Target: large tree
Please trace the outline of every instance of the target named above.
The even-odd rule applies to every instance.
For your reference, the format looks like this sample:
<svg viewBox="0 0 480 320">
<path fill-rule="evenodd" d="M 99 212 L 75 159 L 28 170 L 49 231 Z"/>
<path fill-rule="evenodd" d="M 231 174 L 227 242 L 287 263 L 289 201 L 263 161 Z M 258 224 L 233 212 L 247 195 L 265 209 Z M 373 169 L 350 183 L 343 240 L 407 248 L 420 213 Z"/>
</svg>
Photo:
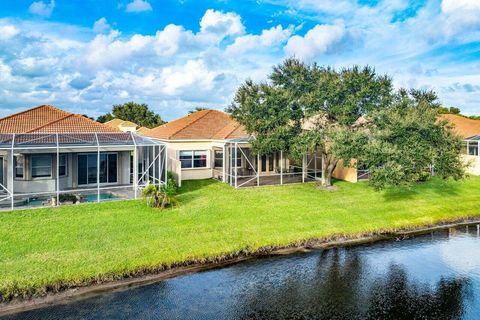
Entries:
<svg viewBox="0 0 480 320">
<path fill-rule="evenodd" d="M 261 154 L 267 154 L 278 151 L 286 151 L 298 158 L 306 152 L 320 152 L 322 159 L 322 186 L 330 187 L 333 172 L 340 160 L 347 166 L 365 160 L 367 166 L 375 173 L 386 164 L 381 161 L 373 161 L 375 156 L 380 158 L 385 155 L 366 152 L 366 144 L 373 146 L 381 142 L 382 132 L 375 122 L 380 119 L 380 113 L 389 111 L 396 116 L 405 104 L 420 104 L 432 113 L 415 112 L 422 118 L 421 123 L 432 121 L 431 115 L 438 114 L 436 96 L 432 93 L 412 92 L 408 101 L 402 100 L 401 96 L 394 93 L 391 79 L 385 75 L 378 75 L 373 68 L 367 66 L 363 68 L 355 67 L 338 70 L 305 64 L 296 59 L 288 59 L 274 69 L 266 82 L 258 83 L 248 80 L 238 90 L 231 105 L 227 110 L 238 121 L 256 138 L 252 143 L 254 151 Z M 443 125 L 441 130 L 431 135 L 440 134 L 446 135 L 444 140 L 431 138 L 430 142 L 443 141 L 446 153 L 453 156 L 457 152 L 458 142 L 452 134 L 446 133 L 447 128 Z M 401 180 L 407 183 L 417 176 L 411 175 L 391 177 L 387 175 L 382 182 L 374 184 L 379 188 Z M 462 171 L 457 161 L 452 164 L 458 169 L 455 174 L 444 171 L 443 176 L 458 176 L 457 171 Z M 423 139 L 422 135 L 417 135 L 415 139 Z M 417 110 L 411 105 L 408 110 Z M 383 133 L 388 132 L 388 128 L 384 128 Z M 443 170 L 444 166 L 439 166 L 438 170 Z"/>
<path fill-rule="evenodd" d="M 98 117 L 97 121 L 104 123 L 111 120 L 116 118 L 124 120 L 133 122 L 140 126 L 151 128 L 161 125 L 165 123 L 159 115 L 150 110 L 147 104 L 141 104 L 133 102 L 128 102 L 123 104 L 113 105 L 112 112 Z"/>
<path fill-rule="evenodd" d="M 456 135 L 447 121 L 438 118 L 440 104 L 438 104 L 436 93 L 401 89 L 395 96 L 390 107 L 371 113 L 371 120 L 372 124 L 365 133 L 359 158 L 370 169 L 370 182 L 377 190 L 389 186 L 409 185 L 429 177 L 432 171 L 438 176 L 445 178 L 452 177 L 457 180 L 464 176 L 464 164 L 460 156 L 462 148 L 462 139 Z"/>
</svg>

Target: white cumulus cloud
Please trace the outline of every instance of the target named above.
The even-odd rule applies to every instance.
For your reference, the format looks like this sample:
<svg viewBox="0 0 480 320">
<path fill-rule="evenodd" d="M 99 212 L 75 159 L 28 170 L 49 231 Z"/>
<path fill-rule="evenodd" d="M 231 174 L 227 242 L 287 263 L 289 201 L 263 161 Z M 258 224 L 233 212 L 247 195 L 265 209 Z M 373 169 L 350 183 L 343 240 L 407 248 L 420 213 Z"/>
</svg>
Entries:
<svg viewBox="0 0 480 320">
<path fill-rule="evenodd" d="M 263 31 L 260 35 L 253 35 L 251 34 L 238 37 L 235 39 L 234 43 L 227 47 L 226 52 L 230 54 L 242 54 L 249 51 L 254 50 L 258 50 L 261 48 L 266 48 L 271 49 L 280 45 L 287 41 L 295 29 L 291 26 L 285 29 L 280 25 L 275 26 Z"/>
<path fill-rule="evenodd" d="M 150 3 L 148 1 L 142 0 L 135 0 L 127 4 L 126 8 L 126 12 L 137 12 L 152 11 L 152 7 Z"/>
<path fill-rule="evenodd" d="M 50 3 L 46 3 L 42 1 L 37 1 L 32 3 L 29 7 L 29 11 L 30 13 L 46 17 L 50 17 L 51 14 L 55 6 L 55 0 L 51 0 Z"/>
<path fill-rule="evenodd" d="M 19 31 L 15 26 L 11 25 L 3 25 L 5 26 L 0 26 L 0 40 L 7 40 L 12 38 L 18 34 L 19 32 Z"/>
<path fill-rule="evenodd" d="M 108 23 L 106 18 L 104 17 L 101 18 L 94 22 L 93 29 L 94 32 L 97 33 L 102 33 L 110 30 L 111 26 Z"/>
<path fill-rule="evenodd" d="M 447 37 L 452 37 L 465 31 L 465 29 L 475 29 L 480 27 L 480 0 L 442 0 L 441 8 L 443 15 L 440 20 L 439 24 L 442 26 Z"/>
<path fill-rule="evenodd" d="M 295 56 L 306 61 L 310 61 L 322 54 L 334 51 L 336 47 L 343 40 L 347 33 L 346 29 L 343 23 L 338 23 L 331 25 L 326 24 L 322 25 L 317 25 L 308 31 L 303 37 L 298 35 L 292 36 L 285 47 L 286 54 L 290 56 Z"/>
<path fill-rule="evenodd" d="M 241 20 L 241 18 L 238 14 L 231 12 L 225 13 L 211 9 L 208 9 L 205 13 L 200 22 L 201 32 L 207 34 L 212 34 L 216 35 L 220 38 L 227 36 L 231 36 L 240 35 L 245 32 L 245 28 Z"/>
</svg>

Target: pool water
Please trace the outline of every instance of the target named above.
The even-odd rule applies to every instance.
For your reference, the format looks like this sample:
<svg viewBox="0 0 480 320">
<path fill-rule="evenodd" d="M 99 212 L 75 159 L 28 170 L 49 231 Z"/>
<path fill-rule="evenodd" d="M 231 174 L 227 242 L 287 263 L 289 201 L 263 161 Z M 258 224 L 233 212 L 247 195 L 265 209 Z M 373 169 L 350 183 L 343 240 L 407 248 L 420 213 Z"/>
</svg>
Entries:
<svg viewBox="0 0 480 320">
<path fill-rule="evenodd" d="M 35 197 L 37 198 L 32 198 L 27 201 L 26 205 L 29 206 L 35 207 L 40 206 L 44 206 L 44 205 L 49 199 L 49 197 Z M 100 193 L 100 200 L 103 201 L 119 199 L 120 198 L 111 193 Z M 97 194 L 89 194 L 83 196 L 85 202 L 97 202 Z"/>
<path fill-rule="evenodd" d="M 430 234 L 400 241 L 389 241 L 354 247 L 325 250 L 252 260 L 219 269 L 186 275 L 152 284 L 106 293 L 101 295 L 5 317 L 4 319 L 261 319 L 480 319 L 480 228 L 476 225 L 466 227 L 437 231 Z"/>
<path fill-rule="evenodd" d="M 100 193 L 100 200 L 111 200 L 118 199 L 118 197 L 117 197 L 111 193 Z M 97 200 L 97 194 L 89 194 L 84 197 L 86 202 L 96 202 Z"/>
</svg>

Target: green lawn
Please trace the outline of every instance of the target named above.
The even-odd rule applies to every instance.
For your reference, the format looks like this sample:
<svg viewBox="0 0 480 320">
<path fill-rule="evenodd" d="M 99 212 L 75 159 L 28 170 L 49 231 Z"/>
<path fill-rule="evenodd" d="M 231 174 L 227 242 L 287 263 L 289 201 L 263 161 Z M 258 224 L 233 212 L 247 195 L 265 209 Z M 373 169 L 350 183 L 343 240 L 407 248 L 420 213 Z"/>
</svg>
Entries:
<svg viewBox="0 0 480 320">
<path fill-rule="evenodd" d="M 86 283 L 94 279 L 110 279 L 118 275 L 191 259 L 218 256 L 227 253 L 237 252 L 243 249 L 254 250 L 264 246 L 284 245 L 305 239 L 327 237 L 335 235 L 352 235 L 424 225 L 462 218 L 480 216 L 480 176 L 460 182 L 445 182 L 438 180 L 416 186 L 413 190 L 376 192 L 364 183 L 353 184 L 337 181 L 338 191 L 318 190 L 311 184 L 266 187 L 236 190 L 227 185 L 209 180 L 185 183 L 179 198 L 181 205 L 177 209 L 162 211 L 146 207 L 143 201 L 130 201 L 70 206 L 54 209 L 43 209 L 0 213 L 0 291 L 6 299 L 13 293 L 42 293 L 47 286 L 70 285 Z"/>
</svg>

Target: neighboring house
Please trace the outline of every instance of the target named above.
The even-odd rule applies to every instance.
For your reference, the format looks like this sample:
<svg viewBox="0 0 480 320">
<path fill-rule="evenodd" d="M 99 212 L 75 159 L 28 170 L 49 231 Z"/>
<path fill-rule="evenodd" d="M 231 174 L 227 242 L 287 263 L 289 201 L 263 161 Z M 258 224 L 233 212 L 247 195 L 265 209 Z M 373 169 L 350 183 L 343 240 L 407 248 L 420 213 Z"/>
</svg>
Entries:
<svg viewBox="0 0 480 320">
<path fill-rule="evenodd" d="M 176 175 L 179 182 L 183 180 L 215 178 L 237 187 L 310 181 L 320 177 L 321 167 L 320 159 L 312 155 L 306 155 L 302 161 L 294 161 L 280 151 L 269 155 L 254 155 L 251 148 L 250 142 L 253 137 L 249 136 L 243 127 L 226 113 L 215 110 L 202 110 L 149 130 L 146 136 L 157 139 L 167 145 L 169 167 Z"/>
<path fill-rule="evenodd" d="M 467 172 L 474 175 L 480 175 L 480 120 L 476 120 L 467 118 L 462 116 L 451 114 L 446 114 L 441 116 L 444 119 L 450 122 L 453 126 L 454 131 L 464 139 L 464 143 L 463 156 L 468 166 Z"/>
<path fill-rule="evenodd" d="M 150 128 L 145 127 L 141 127 L 137 129 L 136 133 L 140 135 L 147 136 L 148 134 L 151 130 Z"/>
<path fill-rule="evenodd" d="M 135 133 L 137 131 L 138 125 L 130 121 L 127 121 L 120 119 L 115 118 L 115 119 L 106 122 L 103 124 L 111 128 L 116 129 L 122 132 L 133 132 Z"/>
<path fill-rule="evenodd" d="M 119 119 L 114 119 L 103 123 L 107 126 L 122 132 L 130 132 L 137 133 L 137 134 L 145 136 L 151 129 L 150 129 L 146 127 L 139 127 L 137 124 L 130 121 L 127 121 Z"/>
<path fill-rule="evenodd" d="M 110 200 L 117 198 L 135 198 L 140 188 L 150 180 L 158 184 L 165 182 L 166 166 L 165 146 L 157 141 L 142 137 L 130 132 L 126 133 L 79 115 L 70 113 L 48 105 L 43 105 L 0 119 L 0 195 L 0 207 L 29 207 L 60 204 L 63 200 L 71 202 Z"/>
</svg>

